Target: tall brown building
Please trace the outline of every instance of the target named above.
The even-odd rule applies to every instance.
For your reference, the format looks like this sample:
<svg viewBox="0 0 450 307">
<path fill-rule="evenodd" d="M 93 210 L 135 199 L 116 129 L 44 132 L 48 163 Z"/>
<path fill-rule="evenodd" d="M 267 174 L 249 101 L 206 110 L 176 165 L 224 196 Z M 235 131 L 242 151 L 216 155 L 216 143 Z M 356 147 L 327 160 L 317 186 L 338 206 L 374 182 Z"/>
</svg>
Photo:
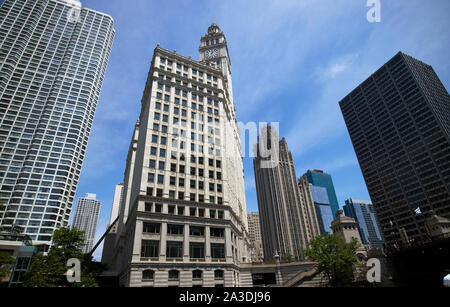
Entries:
<svg viewBox="0 0 450 307">
<path fill-rule="evenodd" d="M 288 148 L 285 138 L 279 140 L 277 132 L 269 126 L 263 129 L 257 145 L 255 145 L 254 169 L 263 243 L 264 255 L 265 260 L 272 258 L 277 254 L 281 257 L 290 254 L 297 260 L 301 260 L 303 250 L 307 248 L 307 244 L 314 236 L 319 235 L 319 229 L 311 193 L 308 183 L 301 183 L 299 188 L 292 155 Z M 272 153 L 268 156 L 264 149 L 268 149 Z"/>
</svg>

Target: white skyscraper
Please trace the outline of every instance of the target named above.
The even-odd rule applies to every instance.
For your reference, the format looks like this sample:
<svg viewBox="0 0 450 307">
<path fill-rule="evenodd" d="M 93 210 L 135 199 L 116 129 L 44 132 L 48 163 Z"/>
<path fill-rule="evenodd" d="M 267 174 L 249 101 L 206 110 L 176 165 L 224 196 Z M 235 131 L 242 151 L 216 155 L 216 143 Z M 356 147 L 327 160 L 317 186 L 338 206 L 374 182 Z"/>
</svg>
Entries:
<svg viewBox="0 0 450 307">
<path fill-rule="evenodd" d="M 209 28 L 207 34 L 201 38 L 200 62 L 156 46 L 142 100 L 141 113 L 136 125 L 128 155 L 124 181 L 123 201 L 120 209 L 118 230 L 114 250 L 112 270 L 119 276 L 121 284 L 127 286 L 239 286 L 239 264 L 250 262 L 250 244 L 248 238 L 246 206 L 240 138 L 234 107 L 229 55 L 225 35 L 214 23 Z"/>
<path fill-rule="evenodd" d="M 21 225 L 34 242 L 50 244 L 54 230 L 68 225 L 72 207 L 96 108 L 115 33 L 112 17 L 81 6 L 80 1 L 68 0 L 5 0 L 0 9 L 0 197 L 6 203 L 6 212 L 0 220 L 1 226 Z"/>
<path fill-rule="evenodd" d="M 74 217 L 73 228 L 84 231 L 85 233 L 85 242 L 86 244 L 83 248 L 83 252 L 87 253 L 91 251 L 94 243 L 97 226 L 101 205 L 100 201 L 96 200 L 96 194 L 91 194 L 87 193 L 85 198 L 79 198 L 78 201 L 75 215 Z"/>
<path fill-rule="evenodd" d="M 117 218 L 119 214 L 120 206 L 122 201 L 123 191 L 123 183 L 121 183 L 116 185 L 114 195 L 109 225 L 112 225 Z M 116 232 L 117 230 L 117 222 L 111 231 Z"/>
</svg>

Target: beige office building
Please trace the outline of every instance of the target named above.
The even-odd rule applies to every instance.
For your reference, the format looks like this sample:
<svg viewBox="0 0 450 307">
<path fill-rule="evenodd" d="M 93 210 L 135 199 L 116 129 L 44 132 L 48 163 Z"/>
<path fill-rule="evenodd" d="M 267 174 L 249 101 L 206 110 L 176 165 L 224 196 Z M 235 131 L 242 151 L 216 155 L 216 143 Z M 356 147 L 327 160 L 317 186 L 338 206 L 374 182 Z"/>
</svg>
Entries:
<svg viewBox="0 0 450 307">
<path fill-rule="evenodd" d="M 118 229 L 114 246 L 111 269 L 120 279 L 120 285 L 135 287 L 198 286 L 240 286 L 239 265 L 250 262 L 250 243 L 248 239 L 247 219 L 240 137 L 236 119 L 232 90 L 231 65 L 225 36 L 216 24 L 212 24 L 201 40 L 199 61 L 162 48 L 158 45 L 155 49 L 141 103 L 141 113 L 135 128 L 127 159 L 124 182 L 122 203 L 120 207 Z"/>
<path fill-rule="evenodd" d="M 249 238 L 251 245 L 251 256 L 252 262 L 262 262 L 264 258 L 263 248 L 262 244 L 262 240 L 259 212 L 250 212 L 247 214 L 248 220 L 248 224 Z"/>
<path fill-rule="evenodd" d="M 303 260 L 302 254 L 311 239 L 320 233 L 311 193 L 308 182 L 302 180 L 298 183 L 292 155 L 288 148 L 285 138 L 279 140 L 277 132 L 269 125 L 263 129 L 255 149 L 254 169 L 261 226 L 264 255 L 265 260 L 271 259 L 277 256 L 283 257 L 289 254 L 296 260 Z M 265 155 L 263 149 L 271 149 L 272 155 Z M 273 150 L 278 148 L 278 152 Z"/>
</svg>

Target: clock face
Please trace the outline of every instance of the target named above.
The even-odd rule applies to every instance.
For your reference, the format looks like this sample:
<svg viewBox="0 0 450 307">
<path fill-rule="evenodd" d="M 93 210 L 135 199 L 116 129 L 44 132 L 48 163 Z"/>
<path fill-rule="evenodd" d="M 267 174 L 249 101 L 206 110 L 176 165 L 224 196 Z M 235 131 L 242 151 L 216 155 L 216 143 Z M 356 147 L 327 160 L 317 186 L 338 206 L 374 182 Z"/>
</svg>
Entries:
<svg viewBox="0 0 450 307">
<path fill-rule="evenodd" d="M 219 55 L 219 50 L 217 49 L 210 49 L 212 50 L 207 50 L 205 53 L 206 58 L 211 58 L 218 57 Z"/>
</svg>

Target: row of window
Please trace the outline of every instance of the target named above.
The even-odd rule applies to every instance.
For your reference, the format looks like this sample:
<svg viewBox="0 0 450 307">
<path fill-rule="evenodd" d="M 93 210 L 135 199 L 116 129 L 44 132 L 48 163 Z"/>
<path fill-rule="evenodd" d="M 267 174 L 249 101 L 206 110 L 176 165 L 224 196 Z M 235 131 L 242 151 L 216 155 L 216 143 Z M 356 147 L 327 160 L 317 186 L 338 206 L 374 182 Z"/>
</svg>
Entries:
<svg viewBox="0 0 450 307">
<path fill-rule="evenodd" d="M 202 76 L 206 75 L 207 80 L 212 80 L 216 82 L 217 82 L 217 77 L 192 68 L 191 71 L 192 71 L 192 75 L 195 75 L 199 77 L 204 77 Z M 162 58 L 160 58 L 160 64 L 163 64 L 169 67 L 173 67 L 173 61 L 168 59 Z M 190 71 L 189 70 L 189 67 L 185 65 L 179 64 L 181 63 L 176 63 L 176 67 L 177 69 L 181 69 L 186 72 Z"/>
<path fill-rule="evenodd" d="M 145 202 L 145 211 L 155 213 L 163 213 L 163 204 L 150 202 Z M 194 217 L 206 217 L 205 210 L 204 208 L 189 207 L 189 216 Z M 167 209 L 168 214 L 184 215 L 185 211 L 184 212 L 185 206 L 168 205 L 168 211 Z M 209 211 L 209 217 L 211 218 L 224 219 L 224 211 L 211 209 Z M 195 197 L 194 200 L 190 200 L 195 202 Z M 183 197 L 179 199 L 184 199 Z M 181 194 L 184 196 L 184 193 Z M 221 199 L 220 197 L 220 201 L 222 201 Z M 190 194 L 195 195 L 196 194 Z"/>
<path fill-rule="evenodd" d="M 160 241 L 154 240 L 142 240 L 141 245 L 141 258 L 159 258 L 160 254 Z M 166 257 L 173 259 L 182 259 L 184 254 L 183 249 L 184 242 L 174 241 L 166 241 Z M 192 259 L 205 259 L 205 243 L 197 242 L 189 242 L 189 257 Z M 225 244 L 221 243 L 211 243 L 210 245 L 211 259 L 225 259 Z"/>
<path fill-rule="evenodd" d="M 143 222 L 143 233 L 152 234 L 161 234 L 161 224 L 159 223 Z M 171 224 L 167 224 L 167 235 L 183 235 L 185 226 L 183 225 Z M 189 228 L 189 236 L 198 236 L 203 237 L 205 234 L 205 227 L 201 226 L 194 226 L 190 225 Z M 220 228 L 210 227 L 210 236 L 217 238 L 224 238 L 225 234 L 225 228 Z M 211 215 L 212 218 L 216 217 L 214 211 Z M 169 208 L 170 210 L 170 205 Z M 194 209 L 196 208 L 191 208 Z"/>
<path fill-rule="evenodd" d="M 154 281 L 155 273 L 155 271 L 151 270 L 144 270 L 142 273 L 142 281 Z M 170 270 L 168 273 L 169 281 L 179 281 L 180 274 L 178 270 Z M 194 281 L 198 281 L 202 280 L 203 276 L 203 272 L 200 270 L 195 270 L 193 271 L 192 272 L 192 278 Z M 222 270 L 215 270 L 214 273 L 214 279 L 217 280 L 223 280 L 224 278 L 224 271 Z"/>
</svg>

